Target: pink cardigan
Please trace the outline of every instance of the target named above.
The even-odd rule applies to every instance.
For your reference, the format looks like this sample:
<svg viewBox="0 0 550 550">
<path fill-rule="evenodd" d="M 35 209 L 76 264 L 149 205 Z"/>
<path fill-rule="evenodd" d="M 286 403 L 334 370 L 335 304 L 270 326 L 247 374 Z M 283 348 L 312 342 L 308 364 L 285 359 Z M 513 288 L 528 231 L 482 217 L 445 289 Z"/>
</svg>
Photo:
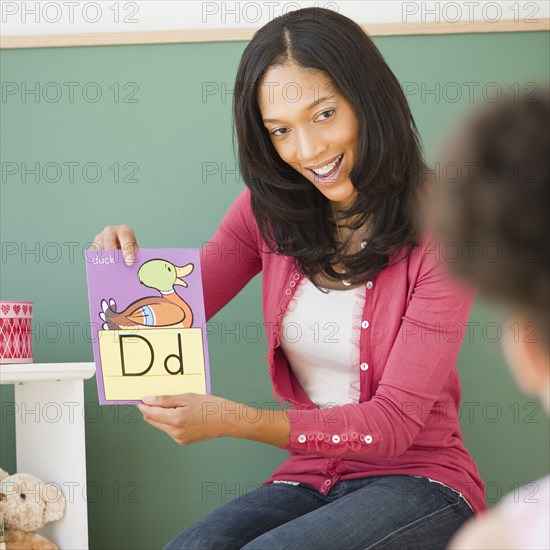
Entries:
<svg viewBox="0 0 550 550">
<path fill-rule="evenodd" d="M 461 346 L 474 296 L 473 292 L 448 278 L 435 241 L 424 235 L 422 242 L 407 259 L 385 269 L 374 278 L 372 288 L 368 289 L 361 321 L 360 364 L 353 367 L 360 369 L 360 403 L 321 409 L 309 399 L 293 375 L 280 345 L 281 318 L 302 276 L 290 257 L 269 253 L 258 229 L 250 204 L 250 190 L 245 188 L 230 207 L 214 235 L 200 252 L 207 321 L 223 307 L 256 275 L 262 270 L 262 300 L 268 350 L 266 356 L 275 396 L 281 404 L 290 402 L 291 440 L 284 448 L 291 454 L 262 485 L 278 480 L 304 482 L 325 494 L 336 481 L 362 477 L 384 475 L 416 475 L 439 481 L 461 493 L 476 513 L 486 509 L 483 483 L 475 464 L 463 443 L 458 414 L 461 393 L 456 361 Z"/>
</svg>

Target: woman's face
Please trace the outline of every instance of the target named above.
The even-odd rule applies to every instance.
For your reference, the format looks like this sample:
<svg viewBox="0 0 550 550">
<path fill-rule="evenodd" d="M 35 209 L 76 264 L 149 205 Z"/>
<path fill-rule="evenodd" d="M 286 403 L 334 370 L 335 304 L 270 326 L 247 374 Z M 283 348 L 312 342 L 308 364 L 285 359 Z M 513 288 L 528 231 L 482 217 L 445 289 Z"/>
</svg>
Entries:
<svg viewBox="0 0 550 550">
<path fill-rule="evenodd" d="M 356 191 L 348 175 L 357 157 L 359 132 L 359 122 L 349 102 L 338 93 L 332 83 L 323 73 L 303 68 L 293 64 L 270 67 L 260 85 L 258 99 L 264 124 L 270 135 L 274 147 L 282 159 L 305 177 L 340 210 L 348 207 L 353 203 Z"/>
</svg>

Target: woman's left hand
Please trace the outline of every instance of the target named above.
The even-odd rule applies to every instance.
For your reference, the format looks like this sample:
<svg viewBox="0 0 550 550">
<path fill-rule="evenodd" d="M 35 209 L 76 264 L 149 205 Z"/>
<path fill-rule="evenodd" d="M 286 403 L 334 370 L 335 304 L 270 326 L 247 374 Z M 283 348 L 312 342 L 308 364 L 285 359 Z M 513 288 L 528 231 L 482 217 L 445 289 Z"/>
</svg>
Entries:
<svg viewBox="0 0 550 550">
<path fill-rule="evenodd" d="M 224 429 L 228 427 L 228 423 L 224 421 L 224 414 L 232 410 L 234 411 L 238 404 L 229 400 L 212 395 L 205 395 L 193 393 L 187 393 L 179 395 L 170 395 L 142 398 L 143 404 L 136 405 L 143 414 L 144 420 L 153 426 L 165 432 L 180 446 L 224 436 Z"/>
</svg>

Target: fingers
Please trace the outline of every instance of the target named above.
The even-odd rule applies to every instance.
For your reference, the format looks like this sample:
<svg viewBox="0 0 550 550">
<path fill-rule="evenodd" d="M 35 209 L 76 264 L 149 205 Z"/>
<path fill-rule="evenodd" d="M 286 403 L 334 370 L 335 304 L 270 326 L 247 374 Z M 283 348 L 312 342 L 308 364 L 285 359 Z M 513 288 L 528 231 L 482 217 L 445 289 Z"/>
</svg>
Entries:
<svg viewBox="0 0 550 550">
<path fill-rule="evenodd" d="M 137 406 L 147 421 L 151 420 L 166 426 L 176 426 L 180 419 L 177 411 L 172 408 L 165 408 L 138 404 Z"/>
<path fill-rule="evenodd" d="M 139 249 L 134 231 L 128 225 L 121 225 L 117 226 L 108 226 L 95 236 L 92 245 L 88 248 L 91 250 L 121 250 L 126 264 L 131 266 L 135 260 L 135 252 Z"/>
<path fill-rule="evenodd" d="M 174 441 L 179 445 L 186 445 L 190 443 L 184 436 L 179 434 L 179 432 L 175 431 L 173 426 L 170 426 L 144 417 L 145 421 L 152 426 L 165 433 Z"/>
<path fill-rule="evenodd" d="M 118 240 L 120 247 L 123 252 L 126 264 L 131 265 L 135 260 L 135 253 L 138 249 L 136 237 L 133 230 L 129 226 L 125 225 L 118 226 L 119 229 L 118 234 Z"/>
<path fill-rule="evenodd" d="M 169 432 L 171 428 L 171 426 L 160 422 L 158 422 L 148 417 L 144 416 L 144 420 L 149 424 L 154 427 L 170 435 Z"/>
<path fill-rule="evenodd" d="M 150 396 L 143 396 L 142 401 L 147 405 L 152 405 L 150 406 L 169 408 L 179 407 L 189 403 L 189 400 L 185 393 L 178 395 L 172 395 Z"/>
</svg>

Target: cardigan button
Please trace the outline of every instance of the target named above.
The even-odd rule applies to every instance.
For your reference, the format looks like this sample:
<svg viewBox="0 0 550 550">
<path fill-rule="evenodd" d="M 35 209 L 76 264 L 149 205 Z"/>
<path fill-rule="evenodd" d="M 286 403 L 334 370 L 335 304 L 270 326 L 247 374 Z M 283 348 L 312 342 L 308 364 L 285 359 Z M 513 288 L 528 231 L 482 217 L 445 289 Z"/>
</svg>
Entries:
<svg viewBox="0 0 550 550">
<path fill-rule="evenodd" d="M 298 274 L 294 274 L 293 278 L 294 280 L 298 280 L 300 277 L 300 275 Z"/>
<path fill-rule="evenodd" d="M 279 315 L 282 313 L 282 309 L 281 308 L 277 308 L 276 310 L 276 314 Z"/>
<path fill-rule="evenodd" d="M 291 281 L 290 283 L 290 287 L 292 288 L 296 286 L 296 282 L 295 281 Z"/>
<path fill-rule="evenodd" d="M 324 441 L 327 443 L 329 443 L 331 440 L 331 438 L 329 434 L 326 434 L 324 437 Z"/>
<path fill-rule="evenodd" d="M 372 281 L 368 281 L 366 284 L 366 288 L 370 290 L 371 289 L 373 288 L 373 283 Z"/>
<path fill-rule="evenodd" d="M 361 325 L 363 329 L 365 329 L 369 327 L 369 322 L 367 320 L 363 320 Z"/>
<path fill-rule="evenodd" d="M 347 434 L 342 434 L 341 439 L 343 442 L 347 442 L 348 440 L 349 439 Z"/>
<path fill-rule="evenodd" d="M 337 435 L 333 435 L 332 438 L 332 442 L 336 444 L 340 442 L 340 437 Z"/>
<path fill-rule="evenodd" d="M 350 438 L 353 440 L 357 440 L 358 438 L 358 434 L 356 432 L 352 432 L 350 435 Z"/>
<path fill-rule="evenodd" d="M 287 295 L 290 295 L 291 293 L 291 291 L 288 287 L 285 291 L 286 296 Z"/>
<path fill-rule="evenodd" d="M 365 439 L 365 443 L 370 444 L 371 444 L 373 439 L 371 435 L 366 435 L 364 441 Z"/>
<path fill-rule="evenodd" d="M 315 435 L 311 433 L 308 433 L 307 436 L 307 440 L 310 441 L 314 440 L 315 439 Z"/>
<path fill-rule="evenodd" d="M 360 434 L 360 441 L 365 441 L 365 436 L 364 434 Z"/>
<path fill-rule="evenodd" d="M 298 437 L 298 442 L 303 443 L 307 440 L 305 439 L 307 439 L 305 434 L 300 434 Z"/>
<path fill-rule="evenodd" d="M 360 364 L 360 369 L 364 371 L 368 370 L 369 366 L 368 363 L 364 362 Z"/>
<path fill-rule="evenodd" d="M 324 438 L 324 434 L 322 433 L 317 433 L 317 440 L 318 440 L 322 441 Z"/>
</svg>

